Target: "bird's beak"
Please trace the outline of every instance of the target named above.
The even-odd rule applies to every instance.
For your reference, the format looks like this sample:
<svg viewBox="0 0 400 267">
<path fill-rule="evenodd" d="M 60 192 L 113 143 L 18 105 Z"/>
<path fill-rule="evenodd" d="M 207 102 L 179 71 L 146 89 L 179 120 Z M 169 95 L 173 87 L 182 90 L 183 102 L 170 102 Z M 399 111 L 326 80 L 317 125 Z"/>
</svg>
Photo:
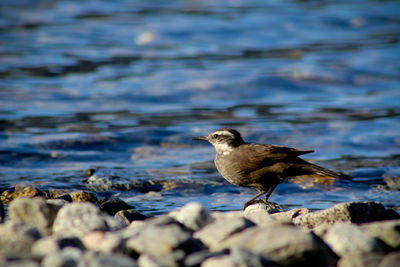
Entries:
<svg viewBox="0 0 400 267">
<path fill-rule="evenodd" d="M 207 138 L 207 136 L 201 136 L 199 137 L 195 137 L 191 139 L 194 140 L 208 141 Z"/>
</svg>

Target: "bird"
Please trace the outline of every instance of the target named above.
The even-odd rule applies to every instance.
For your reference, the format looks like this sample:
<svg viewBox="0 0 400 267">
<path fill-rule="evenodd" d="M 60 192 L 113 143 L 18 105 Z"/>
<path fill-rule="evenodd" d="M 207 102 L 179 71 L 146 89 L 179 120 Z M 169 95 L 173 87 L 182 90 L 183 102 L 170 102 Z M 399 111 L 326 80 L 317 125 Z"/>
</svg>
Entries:
<svg viewBox="0 0 400 267">
<path fill-rule="evenodd" d="M 326 169 L 302 159 L 298 156 L 314 152 L 314 150 L 298 150 L 294 148 L 283 146 L 267 144 L 249 143 L 245 142 L 240 134 L 237 130 L 230 128 L 220 128 L 205 136 L 194 137 L 193 140 L 207 141 L 213 145 L 216 151 L 214 162 L 217 169 L 224 179 L 237 186 L 255 188 L 259 193 L 244 204 L 243 211 L 258 198 L 265 194 L 265 203 L 270 203 L 268 199 L 276 187 L 286 179 L 290 177 L 309 175 L 320 177 L 324 177 L 344 179 L 350 179 L 350 176 L 337 172 Z"/>
</svg>

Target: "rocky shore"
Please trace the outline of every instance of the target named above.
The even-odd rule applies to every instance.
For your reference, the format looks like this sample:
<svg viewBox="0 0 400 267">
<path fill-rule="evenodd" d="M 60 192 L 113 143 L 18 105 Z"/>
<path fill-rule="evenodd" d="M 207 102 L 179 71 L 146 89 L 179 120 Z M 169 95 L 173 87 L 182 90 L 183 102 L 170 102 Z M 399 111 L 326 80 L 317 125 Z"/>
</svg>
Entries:
<svg viewBox="0 0 400 267">
<path fill-rule="evenodd" d="M 6 191 L 1 196 L 2 202 L 8 205 L 8 216 L 1 215 L 0 234 L 0 266 L 44 266 L 48 267 L 69 266 L 141 266 L 145 267 L 170 266 L 325 266 L 399 266 L 400 260 L 400 217 L 398 213 L 375 202 L 355 202 L 341 203 L 324 210 L 312 211 L 304 208 L 285 211 L 260 203 L 249 206 L 245 211 L 219 212 L 207 212 L 200 203 L 190 203 L 167 214 L 151 218 L 138 213 L 129 205 L 118 199 L 99 201 L 93 198 L 90 193 L 80 192 L 58 195 L 55 200 L 49 198 L 53 196 L 48 192 L 30 194 L 24 189 L 19 189 L 20 193 L 17 197 Z M 4 209 L 1 203 L 0 211 Z"/>
</svg>

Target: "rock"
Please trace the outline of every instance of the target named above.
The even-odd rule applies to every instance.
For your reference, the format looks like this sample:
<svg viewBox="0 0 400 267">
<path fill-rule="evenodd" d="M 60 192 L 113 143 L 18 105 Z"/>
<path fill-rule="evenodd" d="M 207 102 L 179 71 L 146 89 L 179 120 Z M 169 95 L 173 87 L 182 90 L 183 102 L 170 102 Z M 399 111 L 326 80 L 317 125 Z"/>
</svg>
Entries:
<svg viewBox="0 0 400 267">
<path fill-rule="evenodd" d="M 67 190 L 59 190 L 49 189 L 51 190 L 46 190 L 44 191 L 46 200 L 47 199 L 62 199 L 68 202 L 72 202 L 72 197 L 69 195 Z"/>
<path fill-rule="evenodd" d="M 294 226 L 286 224 L 276 224 L 254 227 L 232 236 L 223 242 L 219 248 L 220 250 L 227 249 L 240 249 L 245 250 L 260 256 L 265 260 L 275 262 L 279 265 L 286 266 L 291 265 L 295 266 L 300 265 L 311 265 L 315 266 L 322 265 L 335 265 L 337 258 L 335 255 L 320 239 L 311 233 L 301 230 Z"/>
<path fill-rule="evenodd" d="M 62 199 L 46 199 L 46 203 L 57 206 L 60 208 L 66 204 L 70 203 L 69 201 Z"/>
<path fill-rule="evenodd" d="M 238 249 L 234 249 L 230 255 L 220 255 L 206 259 L 201 265 L 201 267 L 211 267 L 216 266 L 233 267 L 242 266 L 255 267 L 272 266 L 276 265 L 275 263 L 268 261 L 263 260 L 260 256 L 256 255 L 244 250 Z"/>
<path fill-rule="evenodd" d="M 194 231 L 196 231 L 200 229 L 214 220 L 209 213 L 204 208 L 200 203 L 196 202 L 191 203 L 187 204 L 181 208 L 171 211 L 168 215 L 183 224 L 188 228 Z"/>
<path fill-rule="evenodd" d="M 78 266 L 81 261 L 83 258 L 83 254 L 81 250 L 76 248 L 70 247 L 68 247 L 57 253 L 51 253 L 44 257 L 41 264 L 42 267 L 57 267 L 74 266 Z"/>
<path fill-rule="evenodd" d="M 93 267 L 134 267 L 138 266 L 135 260 L 125 255 L 119 254 L 106 254 L 95 252 L 89 252 L 85 254 L 84 259 L 82 266 Z"/>
<path fill-rule="evenodd" d="M 385 256 L 382 260 L 378 266 L 379 267 L 390 267 L 399 266 L 400 260 L 400 251 L 395 251 L 397 252 L 393 252 L 386 255 Z"/>
<path fill-rule="evenodd" d="M 183 250 L 176 250 L 170 253 L 158 255 L 152 255 L 144 254 L 140 255 L 139 260 L 138 258 L 138 263 L 140 267 L 154 267 L 158 266 L 163 267 L 176 267 L 183 266 L 182 263 L 185 256 L 185 254 Z"/>
<path fill-rule="evenodd" d="M 100 208 L 101 210 L 112 216 L 114 216 L 118 211 L 125 210 L 133 209 L 133 206 L 127 204 L 127 203 L 120 199 L 116 198 L 111 198 L 109 199 L 101 200 L 96 203 L 100 206 Z"/>
<path fill-rule="evenodd" d="M 383 257 L 383 255 L 382 254 L 370 253 L 350 253 L 352 254 L 347 254 L 340 258 L 338 262 L 338 267 L 374 267 L 378 266 Z"/>
<path fill-rule="evenodd" d="M 284 223 L 290 223 L 294 220 L 293 219 L 301 215 L 303 215 L 311 212 L 309 209 L 305 208 L 296 208 L 288 211 L 275 213 L 270 215 L 272 219 Z"/>
<path fill-rule="evenodd" d="M 121 234 L 112 232 L 110 233 L 106 233 L 99 231 L 94 231 L 85 235 L 82 240 L 85 245 L 85 247 L 91 250 L 101 252 L 108 254 L 113 254 L 117 253 L 124 254 L 128 254 L 128 251 L 126 247 L 126 240 Z"/>
<path fill-rule="evenodd" d="M 180 224 L 176 223 L 171 223 L 163 225 L 158 225 L 154 223 L 148 223 L 141 228 L 136 234 L 128 239 L 126 245 L 128 249 L 140 254 L 144 253 L 152 256 L 171 253 L 175 250 L 180 248 L 184 248 L 189 251 L 197 249 L 196 245 L 189 231 L 183 228 Z"/>
<path fill-rule="evenodd" d="M 207 259 L 213 257 L 217 256 L 222 255 L 221 253 L 217 252 L 211 252 L 207 250 L 202 250 L 193 253 L 187 256 L 184 260 L 184 261 L 183 265 L 187 267 L 198 266 Z"/>
<path fill-rule="evenodd" d="M 272 216 L 271 218 L 270 212 L 268 209 L 269 206 L 264 203 L 259 203 L 248 206 L 245 210 L 244 209 L 243 216 L 251 221 L 256 224 L 260 225 L 274 221 L 275 221 Z"/>
<path fill-rule="evenodd" d="M 40 230 L 43 235 L 51 235 L 51 228 L 60 206 L 53 205 L 45 202 L 44 198 L 34 197 L 36 198 L 19 198 L 15 199 L 10 203 L 9 208 L 9 215 L 12 220 L 27 222 L 36 227 Z"/>
<path fill-rule="evenodd" d="M 265 201 L 261 199 L 260 200 L 256 200 L 253 204 L 249 205 L 244 211 L 245 211 L 248 209 L 264 209 L 267 213 L 271 214 L 284 211 L 283 210 L 283 208 L 276 203 L 271 202 L 265 203 Z M 251 208 L 249 207 L 253 207 Z"/>
<path fill-rule="evenodd" d="M 393 214 L 385 209 L 383 205 L 378 203 L 372 202 L 348 202 L 346 203 L 341 203 L 327 209 L 298 216 L 293 219 L 293 223 L 299 226 L 311 229 L 319 225 L 324 224 L 333 224 L 337 222 L 345 222 L 362 223 L 383 220 L 392 219 Z"/>
<path fill-rule="evenodd" d="M 46 237 L 39 240 L 33 244 L 32 249 L 32 253 L 35 257 L 40 258 L 42 258 L 50 254 L 58 253 L 62 250 L 67 247 L 72 247 L 77 248 L 83 251 L 85 248 L 81 240 L 77 238 L 61 238 L 57 239 L 53 237 Z"/>
<path fill-rule="evenodd" d="M 17 259 L 19 260 L 12 259 L 8 259 L 10 260 L 3 262 L 5 263 L 0 262 L 0 266 L 15 267 L 38 267 L 40 266 L 39 263 L 38 263 L 33 260 L 25 260 Z"/>
<path fill-rule="evenodd" d="M 96 196 L 93 194 L 89 192 L 81 191 L 76 191 L 78 192 L 74 192 L 70 193 L 71 198 L 73 202 L 88 202 L 95 203 L 98 201 Z"/>
<path fill-rule="evenodd" d="M 361 231 L 357 226 L 353 224 L 343 223 L 337 223 L 330 228 L 323 237 L 324 242 L 329 245 L 334 252 L 339 256 L 343 256 L 347 254 L 360 253 L 383 253 L 383 248 L 379 242 L 374 238 L 369 236 Z"/>
<path fill-rule="evenodd" d="M 194 233 L 194 237 L 199 239 L 207 246 L 212 250 L 216 248 L 220 242 L 232 235 L 236 233 L 240 232 L 247 228 L 254 226 L 255 224 L 249 220 L 242 217 L 237 217 L 234 213 L 231 220 L 228 216 L 224 218 L 220 218 L 202 228 L 202 229 Z"/>
<path fill-rule="evenodd" d="M 232 258 L 228 255 L 220 255 L 218 256 L 209 258 L 204 261 L 201 265 L 201 267 L 213 267 L 218 266 L 231 267 L 235 267 L 239 265 L 235 265 L 235 264 Z"/>
<path fill-rule="evenodd" d="M 149 218 L 149 217 L 138 212 L 133 209 L 128 209 L 130 210 L 121 210 L 117 212 L 114 216 L 116 219 L 128 225 L 134 221 L 141 220 L 145 220 Z"/>
<path fill-rule="evenodd" d="M 110 228 L 107 222 L 106 215 L 102 214 L 99 208 L 92 204 L 88 202 L 81 203 L 70 203 L 63 206 L 59 211 L 54 221 L 53 228 L 53 235 L 60 237 L 70 237 L 74 236 L 79 237 L 83 237 L 87 233 L 91 231 L 98 230 L 106 231 L 111 229 Z"/>
<path fill-rule="evenodd" d="M 41 238 L 41 234 L 37 228 L 31 225 L 24 222 L 16 221 L 9 221 L 0 225 L 0 255 L 3 255 L 11 257 L 14 256 L 21 256 L 23 257 L 31 255 L 31 248 L 35 241 Z"/>
<path fill-rule="evenodd" d="M 28 197 L 33 198 L 31 197 L 45 196 L 44 192 L 36 188 L 28 187 L 15 186 L 15 187 L 4 191 L 1 195 L 0 200 L 5 204 L 9 204 L 13 199 L 21 197 Z"/>
<path fill-rule="evenodd" d="M 398 220 L 392 220 L 376 222 L 368 223 L 360 225 L 360 229 L 365 233 L 369 235 L 377 238 L 382 241 L 389 246 L 394 249 L 400 249 L 400 219 Z"/>
</svg>

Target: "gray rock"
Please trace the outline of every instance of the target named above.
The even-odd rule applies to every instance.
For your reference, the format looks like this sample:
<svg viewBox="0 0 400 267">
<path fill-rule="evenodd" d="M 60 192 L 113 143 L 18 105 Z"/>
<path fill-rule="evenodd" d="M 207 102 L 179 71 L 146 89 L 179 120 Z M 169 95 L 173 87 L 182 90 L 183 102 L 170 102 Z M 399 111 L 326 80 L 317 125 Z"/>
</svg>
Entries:
<svg viewBox="0 0 400 267">
<path fill-rule="evenodd" d="M 126 245 L 128 249 L 140 254 L 145 253 L 145 254 L 154 255 L 168 254 L 181 247 L 186 246 L 187 249 L 191 249 L 190 247 L 192 238 L 190 232 L 182 228 L 182 227 L 179 223 L 157 224 L 162 222 L 160 219 L 151 221 L 145 225 L 134 235 L 127 240 Z"/>
<path fill-rule="evenodd" d="M 111 229 L 120 227 L 121 223 L 117 221 L 114 226 L 110 226 L 110 222 L 116 221 L 116 219 L 110 216 L 101 213 L 100 209 L 93 204 L 86 202 L 80 203 L 70 203 L 65 205 L 61 208 L 54 221 L 53 228 L 53 234 L 60 237 L 70 237 L 74 236 L 79 237 L 83 237 L 87 233 L 94 230 L 101 230 L 106 231 Z"/>
<path fill-rule="evenodd" d="M 397 252 L 393 252 L 386 255 L 385 256 L 382 260 L 378 267 L 392 267 L 399 266 L 400 260 L 400 251 L 395 251 Z"/>
<path fill-rule="evenodd" d="M 93 244 L 88 248 L 90 249 L 108 254 L 112 254 L 117 253 L 125 254 L 127 253 L 126 244 L 126 239 L 121 236 L 123 235 L 119 234 L 111 233 L 106 233 L 103 239 L 99 241 L 94 246 Z M 84 240 L 85 244 L 87 244 L 88 243 L 86 237 L 88 236 L 85 236 L 83 240 Z M 89 235 L 91 234 L 90 232 Z"/>
<path fill-rule="evenodd" d="M 177 250 L 170 253 L 165 254 L 157 255 L 142 254 L 138 259 L 138 263 L 140 267 L 175 267 L 182 266 L 182 262 L 185 255 L 184 251 L 180 250 Z"/>
<path fill-rule="evenodd" d="M 69 201 L 62 199 L 46 199 L 46 203 L 57 206 L 60 208 L 66 204 L 70 203 Z"/>
<path fill-rule="evenodd" d="M 378 266 L 383 257 L 383 255 L 382 254 L 370 253 L 353 253 L 351 254 L 347 254 L 340 258 L 338 262 L 338 267 L 374 267 Z"/>
<path fill-rule="evenodd" d="M 79 249 L 83 251 L 85 249 L 83 244 L 80 239 L 76 238 L 61 238 L 57 239 L 51 236 L 49 236 L 41 239 L 40 239 L 33 244 L 32 249 L 32 254 L 37 258 L 42 258 L 49 254 L 58 253 L 62 250 L 67 247 L 74 247 Z"/>
<path fill-rule="evenodd" d="M 235 267 L 239 265 L 235 265 L 234 261 L 233 260 L 230 256 L 231 255 L 219 255 L 221 256 L 217 256 L 206 259 L 201 265 L 201 267 L 214 267 L 218 266 L 231 267 Z"/>
<path fill-rule="evenodd" d="M 288 224 L 275 224 L 272 226 L 269 225 L 252 228 L 231 237 L 221 244 L 220 249 L 230 248 L 231 250 L 236 249 L 242 249 L 261 256 L 266 260 L 275 262 L 279 265 L 285 266 L 292 265 L 334 265 L 337 259 L 333 252 L 318 238 L 310 232 L 306 232 Z"/>
<path fill-rule="evenodd" d="M 392 219 L 392 213 L 387 211 L 382 204 L 377 203 L 373 202 L 349 202 L 345 203 L 341 203 L 327 209 L 298 216 L 293 219 L 293 223 L 299 226 L 311 229 L 319 225 L 324 224 L 333 224 L 337 222 L 345 222 L 362 223 L 375 221 L 388 219 Z"/>
<path fill-rule="evenodd" d="M 0 266 L 15 267 L 38 267 L 40 266 L 39 263 L 38 263 L 33 260 L 25 260 L 17 259 L 19 260 L 12 259 L 5 262 L 4 263 L 0 262 Z"/>
<path fill-rule="evenodd" d="M 247 228 L 254 226 L 255 224 L 249 220 L 242 217 L 238 217 L 234 212 L 231 217 L 229 213 L 225 217 L 219 218 L 213 222 L 207 225 L 200 230 L 194 233 L 194 237 L 199 239 L 207 246 L 212 250 L 215 250 L 219 243 L 230 236 L 234 234 L 242 231 Z"/>
<path fill-rule="evenodd" d="M 83 262 L 81 262 L 80 266 L 83 267 L 134 267 L 138 266 L 135 260 L 125 255 L 119 254 L 106 254 L 95 252 L 89 252 L 85 254 Z"/>
<path fill-rule="evenodd" d="M 400 249 L 400 220 L 387 220 L 389 221 L 384 221 L 369 223 L 364 224 L 360 225 L 360 229 L 365 233 L 371 236 L 378 238 L 386 244 L 394 249 Z"/>
<path fill-rule="evenodd" d="M 52 225 L 60 206 L 55 205 L 47 203 L 43 198 L 38 197 L 34 198 L 17 198 L 12 201 L 9 206 L 9 215 L 12 221 L 13 220 L 26 222 L 36 227 L 40 230 L 43 235 L 47 235 L 51 234 Z"/>
<path fill-rule="evenodd" d="M 138 212 L 133 209 L 128 209 L 130 210 L 122 210 L 117 212 L 114 216 L 116 219 L 122 222 L 127 225 L 129 225 L 131 222 L 139 220 L 145 220 L 149 218 L 149 217 L 142 214 Z"/>
<path fill-rule="evenodd" d="M 267 213 L 272 214 L 280 212 L 284 211 L 283 210 L 283 208 L 277 204 L 275 203 L 270 202 L 266 203 L 265 202 L 264 200 L 259 200 L 255 202 L 247 207 L 246 207 L 245 211 L 250 208 L 251 209 L 264 209 Z"/>
<path fill-rule="evenodd" d="M 373 252 L 378 253 L 383 252 L 383 248 L 379 242 L 374 238 L 369 236 L 361 231 L 357 226 L 353 224 L 343 223 L 337 223 L 330 228 L 323 237 L 324 242 L 329 245 L 334 252 L 339 256 L 343 256 L 347 254 L 364 253 L 371 253 Z"/>
<path fill-rule="evenodd" d="M 294 220 L 293 219 L 301 215 L 303 215 L 311 212 L 309 209 L 305 208 L 296 208 L 288 211 L 275 213 L 270 215 L 273 219 L 283 223 L 290 223 Z"/>
<path fill-rule="evenodd" d="M 194 231 L 196 231 L 200 229 L 214 220 L 209 213 L 204 208 L 200 203 L 196 202 L 191 203 L 187 204 L 181 208 L 171 211 L 168 215 L 183 224 L 188 228 Z"/>
<path fill-rule="evenodd" d="M 268 262 L 264 260 L 259 256 L 244 250 L 240 249 L 234 249 L 230 255 L 220 255 L 206 259 L 201 265 L 201 267 L 211 267 L 215 266 L 234 267 L 242 266 L 245 267 L 255 267 L 272 266 L 277 265 L 272 262 Z"/>
<path fill-rule="evenodd" d="M 37 228 L 27 223 L 18 221 L 9 221 L 0 225 L 0 255 L 11 257 L 15 256 L 20 257 L 29 257 L 31 254 L 31 248 L 35 241 L 41 238 L 41 234 Z"/>
<path fill-rule="evenodd" d="M 275 222 L 273 218 L 269 213 L 268 208 L 269 206 L 264 203 L 259 203 L 248 206 L 243 213 L 243 216 L 248 219 L 254 223 L 258 225 L 260 225 L 268 223 Z"/>
<path fill-rule="evenodd" d="M 211 252 L 207 250 L 203 250 L 201 251 L 195 252 L 185 257 L 183 265 L 187 267 L 198 266 L 204 261 L 209 258 L 222 255 L 221 253 L 217 252 Z"/>
<path fill-rule="evenodd" d="M 52 253 L 45 256 L 41 263 L 41 267 L 59 267 L 74 266 L 78 266 L 83 259 L 83 254 L 81 250 L 77 248 L 68 247 L 57 253 Z"/>
</svg>

